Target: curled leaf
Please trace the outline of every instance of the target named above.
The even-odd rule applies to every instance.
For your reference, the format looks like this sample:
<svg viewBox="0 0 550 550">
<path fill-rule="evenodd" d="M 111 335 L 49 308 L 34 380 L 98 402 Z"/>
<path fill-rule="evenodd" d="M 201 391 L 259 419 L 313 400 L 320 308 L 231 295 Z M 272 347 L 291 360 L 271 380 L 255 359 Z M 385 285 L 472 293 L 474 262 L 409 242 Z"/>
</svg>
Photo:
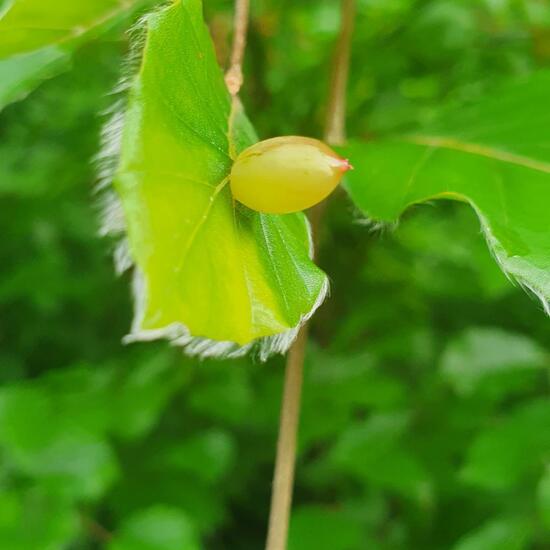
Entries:
<svg viewBox="0 0 550 550">
<path fill-rule="evenodd" d="M 503 271 L 539 297 L 546 311 L 550 314 L 550 227 L 549 222 L 550 196 L 550 119 L 547 102 L 550 91 L 550 72 L 542 72 L 507 86 L 474 104 L 449 111 L 417 134 L 364 143 L 356 142 L 343 149 L 354 161 L 355 171 L 349 173 L 347 188 L 352 199 L 365 214 L 374 220 L 394 222 L 411 205 L 435 199 L 451 199 L 468 203 L 478 216 L 488 244 Z"/>
<path fill-rule="evenodd" d="M 271 215 L 254 212 L 233 200 L 228 181 L 233 159 L 258 139 L 236 99 L 232 101 L 226 89 L 202 15 L 202 3 L 198 0 L 182 0 L 151 14 L 142 21 L 145 33 L 139 71 L 128 82 L 128 103 L 122 115 L 115 115 L 107 136 L 105 160 L 119 149 L 118 160 L 113 180 L 115 196 L 122 206 L 123 216 L 111 202 L 106 220 L 110 231 L 124 227 L 129 247 L 129 257 L 134 264 L 136 313 L 129 341 L 164 337 L 186 346 L 187 352 L 202 355 L 235 355 L 256 347 L 262 357 L 286 350 L 301 324 L 321 302 L 327 290 L 327 277 L 310 260 L 310 238 L 308 222 L 303 214 Z M 128 258 L 121 252 L 122 263 L 128 267 Z"/>
</svg>

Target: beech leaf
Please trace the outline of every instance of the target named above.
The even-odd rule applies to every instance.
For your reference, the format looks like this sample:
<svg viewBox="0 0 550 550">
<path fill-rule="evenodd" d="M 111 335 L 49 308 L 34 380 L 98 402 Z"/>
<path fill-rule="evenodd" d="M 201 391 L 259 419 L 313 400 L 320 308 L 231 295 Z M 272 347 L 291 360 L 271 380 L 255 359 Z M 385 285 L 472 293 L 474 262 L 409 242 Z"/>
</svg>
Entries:
<svg viewBox="0 0 550 550">
<path fill-rule="evenodd" d="M 542 71 L 511 84 L 472 104 L 449 110 L 428 126 L 411 135 L 391 137 L 378 141 L 352 143 L 344 149 L 356 168 L 347 178 L 347 188 L 353 201 L 372 221 L 395 222 L 409 206 L 434 199 L 451 199 L 468 203 L 478 216 L 489 247 L 504 271 L 539 297 L 548 314 L 550 295 L 550 114 L 547 105 L 550 94 L 550 72 Z"/>
<path fill-rule="evenodd" d="M 231 195 L 228 177 L 235 155 L 258 140 L 238 101 L 229 97 L 202 14 L 202 3 L 198 0 L 182 0 L 152 13 L 143 20 L 144 30 L 143 45 L 137 74 L 128 80 L 128 102 L 123 114 L 115 116 L 107 132 L 106 159 L 113 150 L 120 149 L 114 177 L 114 188 L 123 210 L 123 218 L 118 219 L 115 206 L 108 207 L 107 230 L 116 230 L 120 219 L 128 240 L 129 256 L 119 253 L 125 267 L 134 262 L 136 313 L 129 341 L 165 337 L 186 346 L 189 353 L 203 355 L 228 355 L 246 352 L 256 344 L 262 358 L 275 351 L 285 352 L 302 323 L 323 299 L 327 288 L 326 275 L 310 261 L 311 244 L 308 221 L 303 214 L 267 215 L 253 211 L 236 202 Z"/>
<path fill-rule="evenodd" d="M 9 0 L 0 4 L 0 109 L 10 103 L 23 98 L 44 80 L 64 71 L 70 67 L 72 53 L 78 46 L 108 29 L 115 23 L 123 18 L 133 9 L 144 4 L 144 0 L 55 0 L 47 2 L 40 0 Z"/>
</svg>

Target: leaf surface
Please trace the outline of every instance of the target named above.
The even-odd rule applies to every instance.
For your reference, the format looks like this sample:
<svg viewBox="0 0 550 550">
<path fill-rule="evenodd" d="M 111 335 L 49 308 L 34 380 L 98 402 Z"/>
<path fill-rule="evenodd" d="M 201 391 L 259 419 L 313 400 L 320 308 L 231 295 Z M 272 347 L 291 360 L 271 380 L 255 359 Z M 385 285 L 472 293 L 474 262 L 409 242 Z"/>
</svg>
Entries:
<svg viewBox="0 0 550 550">
<path fill-rule="evenodd" d="M 543 399 L 531 401 L 516 409 L 505 418 L 478 434 L 469 448 L 462 472 L 464 481 L 488 490 L 498 491 L 516 486 L 529 474 L 540 472 L 550 451 L 550 434 L 548 428 L 550 424 L 550 401 Z"/>
<path fill-rule="evenodd" d="M 78 513 L 67 500 L 41 487 L 33 487 L 16 490 L 4 489 L 0 495 L 0 547 L 12 550 L 24 550 L 66 548 L 70 546 L 71 541 L 78 536 L 80 525 Z"/>
<path fill-rule="evenodd" d="M 80 0 L 76 2 L 69 0 L 54 0 L 50 2 L 43 2 L 39 0 L 14 0 L 0 6 L 0 108 L 27 95 L 41 82 L 62 72 L 70 66 L 72 51 L 81 44 L 110 27 L 143 1 L 133 0 Z"/>
<path fill-rule="evenodd" d="M 458 393 L 464 396 L 470 396 L 485 385 L 494 391 L 502 390 L 501 385 L 509 378 L 509 383 L 516 382 L 521 388 L 522 374 L 532 374 L 548 365 L 548 358 L 545 350 L 538 346 L 535 341 L 523 335 L 496 328 L 482 327 L 471 327 L 448 344 L 441 358 L 441 370 L 444 377 Z"/>
<path fill-rule="evenodd" d="M 72 419 L 61 414 L 51 395 L 40 387 L 6 387 L 0 394 L 0 449 L 13 465 L 28 476 L 38 480 L 52 490 L 71 498 L 96 498 L 102 495 L 118 475 L 117 461 L 109 444 L 101 436 L 78 425 Z"/>
<path fill-rule="evenodd" d="M 348 550 L 352 548 L 360 548 L 364 542 L 364 535 L 358 520 L 344 510 L 334 510 L 317 506 L 304 506 L 299 508 L 292 514 L 288 545 L 290 550 Z"/>
<path fill-rule="evenodd" d="M 550 72 L 542 72 L 513 83 L 474 104 L 450 110 L 417 134 L 364 143 L 352 143 L 345 149 L 356 169 L 348 175 L 347 188 L 352 199 L 366 215 L 375 220 L 393 222 L 411 205 L 434 199 L 452 199 L 468 203 L 477 213 L 488 243 L 503 270 L 535 293 L 542 301 L 547 311 L 550 297 L 550 228 L 548 212 L 550 204 L 550 114 L 546 106 L 550 92 Z"/>
<path fill-rule="evenodd" d="M 158 505 L 138 512 L 125 521 L 120 530 L 108 545 L 109 550 L 167 550 L 176 549 L 197 550 L 201 548 L 194 530 L 194 526 L 184 512 L 176 508 Z"/>
<path fill-rule="evenodd" d="M 530 541 L 531 533 L 531 526 L 522 518 L 499 518 L 490 520 L 472 532 L 463 536 L 453 548 L 453 550 L 521 550 L 527 548 Z"/>
<path fill-rule="evenodd" d="M 550 530 L 550 466 L 547 465 L 537 487 L 537 500 L 539 515 L 545 529 Z"/>
<path fill-rule="evenodd" d="M 145 44 L 139 73 L 130 82 L 129 98 L 123 121 L 120 158 L 114 181 L 115 189 L 122 204 L 132 260 L 136 263 L 136 315 L 130 340 L 168 337 L 188 346 L 188 351 L 205 355 L 234 352 L 237 348 L 262 338 L 263 353 L 285 350 L 301 322 L 309 315 L 324 296 L 327 284 L 325 275 L 311 262 L 309 227 L 304 214 L 266 215 L 249 210 L 233 200 L 228 183 L 228 176 L 234 156 L 257 139 L 239 104 L 230 100 L 202 15 L 202 3 L 198 0 L 184 0 L 154 13 L 147 17 Z"/>
</svg>

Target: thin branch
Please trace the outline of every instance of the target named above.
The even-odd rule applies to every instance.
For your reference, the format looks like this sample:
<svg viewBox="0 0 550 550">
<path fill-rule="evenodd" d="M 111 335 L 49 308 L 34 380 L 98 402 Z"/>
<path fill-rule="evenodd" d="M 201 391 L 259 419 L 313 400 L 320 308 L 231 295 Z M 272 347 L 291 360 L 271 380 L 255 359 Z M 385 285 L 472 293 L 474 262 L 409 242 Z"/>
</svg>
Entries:
<svg viewBox="0 0 550 550">
<path fill-rule="evenodd" d="M 225 81 L 229 91 L 232 96 L 237 96 L 243 83 L 243 79 L 242 66 L 246 44 L 246 39 L 249 15 L 249 0 L 235 0 L 234 25 L 234 31 L 231 55 L 230 63 L 230 67 L 225 76 Z"/>
<path fill-rule="evenodd" d="M 325 141 L 332 145 L 340 145 L 344 143 L 346 138 L 345 125 L 346 101 L 346 94 L 349 70 L 349 63 L 351 48 L 351 39 L 353 31 L 355 11 L 355 0 L 341 0 L 341 15 L 340 30 L 333 63 L 333 68 L 325 128 Z"/>
<path fill-rule="evenodd" d="M 301 329 L 288 354 L 286 365 L 277 450 L 274 474 L 266 550 L 286 550 L 294 479 L 298 428 L 304 361 L 308 335 L 307 322 Z M 335 50 L 335 57 L 331 79 L 325 133 L 325 140 L 332 145 L 342 144 L 345 140 L 345 123 L 346 95 L 353 24 L 355 13 L 355 0 L 341 0 L 341 23 L 339 35 Z M 319 230 L 326 201 L 323 201 L 309 212 L 314 241 L 314 256 L 316 252 Z"/>
<path fill-rule="evenodd" d="M 285 550 L 287 545 L 288 528 L 292 497 L 292 490 L 294 479 L 295 463 L 301 392 L 304 360 L 308 334 L 308 327 L 306 323 L 300 330 L 296 339 L 288 353 L 286 367 L 280 419 L 279 435 L 277 445 L 276 461 L 273 482 L 268 534 L 266 546 L 266 550 Z"/>
</svg>

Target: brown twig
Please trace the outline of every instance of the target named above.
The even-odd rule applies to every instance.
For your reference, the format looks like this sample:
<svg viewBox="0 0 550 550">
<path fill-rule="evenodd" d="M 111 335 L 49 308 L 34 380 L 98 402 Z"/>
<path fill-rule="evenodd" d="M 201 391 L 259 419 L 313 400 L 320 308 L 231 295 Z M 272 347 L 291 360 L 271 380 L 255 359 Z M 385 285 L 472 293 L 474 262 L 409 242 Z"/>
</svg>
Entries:
<svg viewBox="0 0 550 550">
<path fill-rule="evenodd" d="M 288 530 L 291 506 L 295 467 L 296 451 L 303 369 L 308 333 L 308 323 L 302 326 L 288 354 L 286 365 L 273 484 L 266 550 L 285 550 L 287 546 Z M 325 133 L 325 140 L 332 145 L 339 145 L 345 142 L 345 126 L 346 92 L 349 68 L 349 61 L 355 11 L 355 0 L 341 0 L 341 21 L 339 35 L 335 50 L 335 56 L 330 86 Z M 325 200 L 309 212 L 314 241 L 314 256 L 317 243 L 322 215 L 326 205 Z"/>
<path fill-rule="evenodd" d="M 246 45 L 246 39 L 249 15 L 249 0 L 235 0 L 234 27 L 233 41 L 231 53 L 230 66 L 225 76 L 225 81 L 229 91 L 232 96 L 237 96 L 239 92 L 243 82 L 242 64 Z"/>
<path fill-rule="evenodd" d="M 342 145 L 345 141 L 345 128 L 346 96 L 349 68 L 349 61 L 351 49 L 351 38 L 353 30 L 355 11 L 355 0 L 341 0 L 341 14 L 340 31 L 336 47 L 331 80 L 331 85 L 325 125 L 325 141 L 332 145 Z"/>
<path fill-rule="evenodd" d="M 304 359 L 308 335 L 308 324 L 306 323 L 300 330 L 296 339 L 289 351 L 287 358 L 278 437 L 275 468 L 274 474 L 266 550 L 285 550 L 287 545 L 288 528 L 292 497 L 292 490 L 294 478 L 297 438 Z"/>
</svg>

